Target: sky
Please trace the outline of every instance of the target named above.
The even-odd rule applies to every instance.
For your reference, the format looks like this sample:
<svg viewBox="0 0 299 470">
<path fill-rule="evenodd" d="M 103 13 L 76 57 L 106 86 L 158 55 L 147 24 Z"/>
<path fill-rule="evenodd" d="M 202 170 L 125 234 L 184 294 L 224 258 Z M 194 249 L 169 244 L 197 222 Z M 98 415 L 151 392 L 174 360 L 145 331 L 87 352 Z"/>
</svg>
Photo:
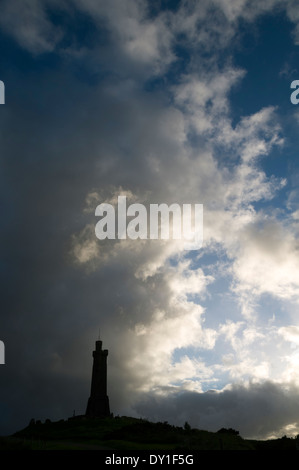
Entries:
<svg viewBox="0 0 299 470">
<path fill-rule="evenodd" d="M 5 364 L 0 365 L 0 436 L 23 429 L 32 418 L 58 420 L 85 413 L 90 387 L 93 349 L 99 334 L 108 351 L 108 394 L 113 415 L 135 416 L 182 426 L 186 421 L 194 428 L 216 431 L 223 427 L 238 429 L 242 437 L 263 439 L 299 435 L 299 161 L 299 106 L 291 102 L 292 82 L 299 79 L 299 9 L 297 0 L 155 0 L 2 0 L 0 19 L 0 79 L 5 83 L 5 104 L 0 106 L 1 210 L 1 294 L 0 339 L 5 344 Z M 119 195 L 126 196 L 128 204 L 203 204 L 203 246 L 196 250 L 186 250 L 182 239 L 97 239 L 95 208 L 102 203 L 115 205 Z"/>
</svg>

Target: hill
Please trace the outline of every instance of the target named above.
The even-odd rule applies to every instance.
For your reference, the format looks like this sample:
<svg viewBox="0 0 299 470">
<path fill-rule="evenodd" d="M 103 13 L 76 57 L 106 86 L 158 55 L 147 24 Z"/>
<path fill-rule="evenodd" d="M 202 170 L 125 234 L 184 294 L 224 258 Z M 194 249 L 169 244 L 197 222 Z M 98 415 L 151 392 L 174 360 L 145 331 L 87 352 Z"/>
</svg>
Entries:
<svg viewBox="0 0 299 470">
<path fill-rule="evenodd" d="M 9 437 L 0 439 L 0 450 L 104 450 L 127 451 L 149 450 L 180 451 L 225 450 L 297 450 L 296 444 L 297 439 L 284 436 L 278 439 L 263 441 L 243 439 L 238 432 L 232 429 L 221 429 L 217 432 L 212 432 L 191 428 L 187 422 L 184 427 L 173 426 L 166 422 L 154 423 L 146 420 L 129 417 L 113 417 L 98 419 L 91 419 L 81 416 L 55 422 L 48 420 L 43 423 L 32 420 L 26 428 Z"/>
</svg>

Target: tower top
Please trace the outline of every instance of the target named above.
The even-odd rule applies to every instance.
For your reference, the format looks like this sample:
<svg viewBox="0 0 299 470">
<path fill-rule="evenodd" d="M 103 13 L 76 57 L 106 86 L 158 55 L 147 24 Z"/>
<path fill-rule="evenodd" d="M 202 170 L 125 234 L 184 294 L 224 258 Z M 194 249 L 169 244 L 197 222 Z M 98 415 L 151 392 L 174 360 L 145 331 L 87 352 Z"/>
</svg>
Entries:
<svg viewBox="0 0 299 470">
<path fill-rule="evenodd" d="M 95 344 L 95 350 L 96 352 L 101 351 L 102 351 L 102 341 L 98 340 L 97 340 Z"/>
</svg>

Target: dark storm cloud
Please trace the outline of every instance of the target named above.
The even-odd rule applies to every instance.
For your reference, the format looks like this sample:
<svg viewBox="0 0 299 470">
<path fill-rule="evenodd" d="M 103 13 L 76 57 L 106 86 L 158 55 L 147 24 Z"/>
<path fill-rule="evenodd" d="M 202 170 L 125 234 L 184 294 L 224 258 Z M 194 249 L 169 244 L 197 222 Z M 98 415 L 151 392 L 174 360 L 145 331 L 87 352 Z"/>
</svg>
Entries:
<svg viewBox="0 0 299 470">
<path fill-rule="evenodd" d="M 203 393 L 185 392 L 171 394 L 165 397 L 149 396 L 135 406 L 137 412 L 141 416 L 156 420 L 166 420 L 173 424 L 176 415 L 175 422 L 183 426 L 186 421 L 192 426 L 204 430 L 216 431 L 223 427 L 237 429 L 243 438 L 268 438 L 282 435 L 281 433 L 290 431 L 290 425 L 296 427 L 299 421 L 298 400 L 298 387 L 294 385 L 278 384 L 271 382 L 266 382 L 262 384 L 254 383 L 246 385 L 235 385 L 228 389 L 221 392 L 211 391 Z"/>
<path fill-rule="evenodd" d="M 118 333 L 127 326 L 143 319 L 153 307 L 150 300 L 144 308 L 145 289 L 141 282 L 132 282 L 131 273 L 138 265 L 138 261 L 120 257 L 90 275 L 73 265 L 71 236 L 83 227 L 86 222 L 95 223 L 93 212 L 86 216 L 82 213 L 87 195 L 93 188 L 105 189 L 110 183 L 134 189 L 148 186 L 149 174 L 144 153 L 145 148 L 157 156 L 161 154 L 175 156 L 176 150 L 167 140 L 167 127 L 171 130 L 171 121 L 167 125 L 167 111 L 155 100 L 132 90 L 122 94 L 117 87 L 105 86 L 101 89 L 82 84 L 65 72 L 47 72 L 38 73 L 37 78 L 14 82 L 10 105 L 6 107 L 8 117 L 3 122 L 3 132 L 1 136 L 2 172 L 2 195 L 5 202 L 6 226 L 2 234 L 3 258 L 2 281 L 2 315 L 1 333 L 7 350 L 7 365 L 2 377 L 10 389 L 1 389 L 3 409 L 9 418 L 4 421 L 2 433 L 27 423 L 29 409 L 33 415 L 43 414 L 43 409 L 48 409 L 48 416 L 57 415 L 56 407 L 69 413 L 71 407 L 85 411 L 83 392 L 74 394 L 73 375 L 78 378 L 78 388 L 82 387 L 82 374 L 85 379 L 85 392 L 87 398 L 90 377 L 91 351 L 100 325 L 103 331 L 116 320 Z M 167 303 L 167 284 L 160 299 L 159 293 L 155 293 L 155 304 Z M 63 393 L 52 395 L 55 405 L 50 400 L 49 387 L 64 389 Z M 157 177 L 152 179 L 151 187 L 157 190 L 161 183 Z M 110 342 L 116 357 L 118 348 L 111 337 Z M 166 133 L 160 131 L 159 117 Z M 123 347 L 130 347 L 124 340 Z M 161 289 L 164 283 L 162 278 L 160 282 Z M 14 400 L 10 399 L 14 389 Z"/>
</svg>

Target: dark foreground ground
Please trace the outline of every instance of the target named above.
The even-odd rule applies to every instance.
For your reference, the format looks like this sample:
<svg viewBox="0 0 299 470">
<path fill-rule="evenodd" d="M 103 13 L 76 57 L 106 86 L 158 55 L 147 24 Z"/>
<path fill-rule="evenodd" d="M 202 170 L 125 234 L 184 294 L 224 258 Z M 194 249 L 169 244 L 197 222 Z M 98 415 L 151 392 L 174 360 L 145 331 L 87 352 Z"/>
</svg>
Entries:
<svg viewBox="0 0 299 470">
<path fill-rule="evenodd" d="M 243 439 L 235 429 L 222 429 L 217 432 L 210 432 L 191 428 L 187 422 L 183 428 L 170 425 L 166 422 L 153 423 L 146 420 L 127 417 L 116 417 L 97 419 L 87 419 L 83 416 L 55 422 L 48 420 L 44 423 L 32 421 L 26 428 L 9 437 L 0 437 L 0 450 L 102 450 L 129 451 L 148 450 L 176 452 L 211 450 L 266 450 L 270 451 L 277 450 L 298 450 L 298 439 L 284 436 L 278 439 L 263 441 Z"/>
</svg>

